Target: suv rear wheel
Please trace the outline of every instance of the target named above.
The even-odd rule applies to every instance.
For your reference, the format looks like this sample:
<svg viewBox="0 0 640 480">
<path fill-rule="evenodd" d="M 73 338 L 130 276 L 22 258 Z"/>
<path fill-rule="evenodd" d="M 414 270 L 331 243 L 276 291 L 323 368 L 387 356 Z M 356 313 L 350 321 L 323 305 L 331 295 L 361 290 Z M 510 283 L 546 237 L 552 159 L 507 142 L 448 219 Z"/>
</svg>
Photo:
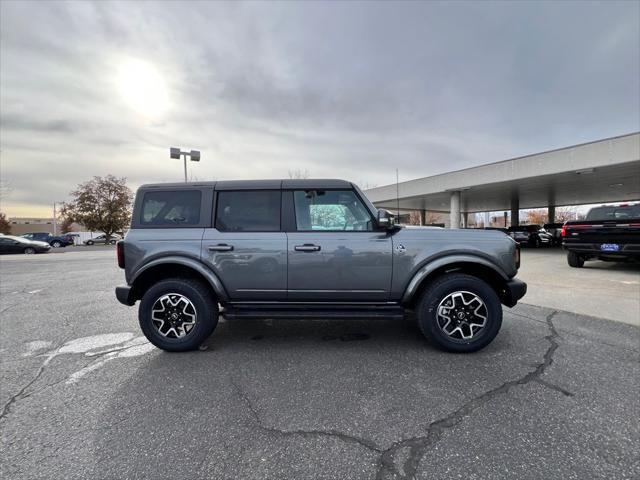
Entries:
<svg viewBox="0 0 640 480">
<path fill-rule="evenodd" d="M 584 265 L 584 258 L 583 258 L 575 252 L 571 251 L 569 251 L 567 255 L 567 259 L 569 266 L 576 268 L 582 268 Z"/>
<path fill-rule="evenodd" d="M 465 274 L 448 274 L 437 279 L 424 290 L 417 312 L 419 326 L 424 336 L 439 348 L 447 351 L 464 353 L 477 351 L 485 347 L 495 338 L 501 327 L 502 319 L 502 305 L 493 288 L 481 279 Z"/>
<path fill-rule="evenodd" d="M 168 351 L 186 351 L 196 349 L 209 337 L 216 327 L 218 319 L 218 309 L 209 289 L 202 282 L 190 279 L 176 278 L 159 281 L 143 295 L 139 308 L 139 323 L 144 334 L 150 342 L 159 348 Z"/>
</svg>

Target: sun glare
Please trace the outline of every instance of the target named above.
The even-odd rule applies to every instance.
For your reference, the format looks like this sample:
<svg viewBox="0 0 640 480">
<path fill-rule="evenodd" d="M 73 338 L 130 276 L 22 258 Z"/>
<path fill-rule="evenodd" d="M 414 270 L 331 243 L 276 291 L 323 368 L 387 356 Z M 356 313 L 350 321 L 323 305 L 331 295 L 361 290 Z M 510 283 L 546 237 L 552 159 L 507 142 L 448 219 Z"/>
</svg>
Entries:
<svg viewBox="0 0 640 480">
<path fill-rule="evenodd" d="M 167 110 L 169 105 L 169 101 L 166 83 L 164 79 L 159 72 L 152 64 L 138 60 L 128 60 L 120 67 L 117 80 L 119 89 L 126 103 L 133 109 L 140 114 L 151 119 L 156 119 L 162 116 Z"/>
</svg>

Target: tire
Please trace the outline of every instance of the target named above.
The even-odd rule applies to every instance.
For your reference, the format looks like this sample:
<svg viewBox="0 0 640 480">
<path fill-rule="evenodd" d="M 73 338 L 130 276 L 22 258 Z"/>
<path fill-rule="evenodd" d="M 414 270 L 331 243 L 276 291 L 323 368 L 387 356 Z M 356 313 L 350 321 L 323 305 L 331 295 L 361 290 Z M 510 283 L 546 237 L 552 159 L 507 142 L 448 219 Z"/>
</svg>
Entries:
<svg viewBox="0 0 640 480">
<path fill-rule="evenodd" d="M 31 247 L 28 247 L 23 250 L 24 255 L 25 254 L 36 254 L 36 250 L 35 249 Z"/>
<path fill-rule="evenodd" d="M 176 352 L 187 351 L 197 349 L 212 333 L 217 325 L 218 319 L 218 312 L 217 303 L 213 297 L 209 288 L 200 281 L 186 278 L 173 278 L 160 281 L 154 285 L 143 295 L 139 308 L 139 323 L 144 334 L 151 343 L 162 350 Z M 164 312 L 157 308 L 170 309 L 167 315 L 173 311 L 178 314 L 178 326 L 173 327 L 169 323 L 170 319 L 164 320 Z M 192 318 L 195 323 L 187 332 L 187 325 L 179 327 L 180 319 L 190 322 Z M 156 307 L 155 322 L 153 313 L 154 306 Z M 191 305 L 187 304 L 183 299 L 187 300 Z"/>
<path fill-rule="evenodd" d="M 86 245 L 90 246 L 94 245 L 94 242 L 90 240 L 89 239 L 86 243 Z"/>
<path fill-rule="evenodd" d="M 62 246 L 61 242 L 57 241 L 53 241 L 51 244 L 52 247 L 54 248 L 58 248 L 62 247 Z"/>
<path fill-rule="evenodd" d="M 109 244 L 114 245 L 116 244 L 116 240 L 111 240 L 110 239 Z"/>
<path fill-rule="evenodd" d="M 575 252 L 571 251 L 569 251 L 567 255 L 567 261 L 569 265 L 570 266 L 576 268 L 582 268 L 584 265 L 584 259 L 579 255 Z"/>
<path fill-rule="evenodd" d="M 425 337 L 437 347 L 446 351 L 461 353 L 475 352 L 487 346 L 496 336 L 501 328 L 502 320 L 502 306 L 498 296 L 491 286 L 479 278 L 467 274 L 453 273 L 439 277 L 429 285 L 423 293 L 417 310 L 418 322 L 421 331 Z M 475 313 L 485 317 L 482 326 L 476 327 L 481 320 Z M 446 306 L 452 301 L 456 308 L 447 310 Z M 449 313 L 449 322 L 440 314 Z M 464 312 L 464 317 L 458 317 L 459 312 Z M 464 319 L 458 322 L 458 318 Z"/>
</svg>

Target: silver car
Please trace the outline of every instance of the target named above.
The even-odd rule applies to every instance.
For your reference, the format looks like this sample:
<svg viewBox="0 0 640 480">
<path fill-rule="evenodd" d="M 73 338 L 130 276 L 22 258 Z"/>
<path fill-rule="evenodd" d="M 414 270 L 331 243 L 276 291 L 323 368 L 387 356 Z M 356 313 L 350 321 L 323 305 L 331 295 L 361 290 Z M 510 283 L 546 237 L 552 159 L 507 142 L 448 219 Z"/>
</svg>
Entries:
<svg viewBox="0 0 640 480">
<path fill-rule="evenodd" d="M 122 238 L 116 234 L 112 234 L 107 243 L 107 238 L 105 234 L 102 234 L 95 237 L 83 241 L 83 244 L 90 246 L 96 244 L 109 244 L 114 245 Z"/>
</svg>

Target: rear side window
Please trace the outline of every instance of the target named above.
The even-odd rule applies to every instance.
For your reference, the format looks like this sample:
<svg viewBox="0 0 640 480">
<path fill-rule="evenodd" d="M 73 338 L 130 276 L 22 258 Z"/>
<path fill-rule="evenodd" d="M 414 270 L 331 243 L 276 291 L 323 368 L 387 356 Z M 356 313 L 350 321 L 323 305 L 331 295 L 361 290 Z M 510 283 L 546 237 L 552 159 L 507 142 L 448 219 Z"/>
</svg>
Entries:
<svg viewBox="0 0 640 480">
<path fill-rule="evenodd" d="M 146 192 L 144 195 L 140 221 L 141 225 L 160 226 L 181 226 L 198 225 L 200 222 L 201 196 L 201 192 L 197 190 L 179 190 L 177 191 L 160 191 Z"/>
<path fill-rule="evenodd" d="M 260 191 L 218 191 L 215 227 L 221 231 L 246 232 L 257 232 L 280 231 L 281 191 L 276 191 L 264 190 Z"/>
</svg>

